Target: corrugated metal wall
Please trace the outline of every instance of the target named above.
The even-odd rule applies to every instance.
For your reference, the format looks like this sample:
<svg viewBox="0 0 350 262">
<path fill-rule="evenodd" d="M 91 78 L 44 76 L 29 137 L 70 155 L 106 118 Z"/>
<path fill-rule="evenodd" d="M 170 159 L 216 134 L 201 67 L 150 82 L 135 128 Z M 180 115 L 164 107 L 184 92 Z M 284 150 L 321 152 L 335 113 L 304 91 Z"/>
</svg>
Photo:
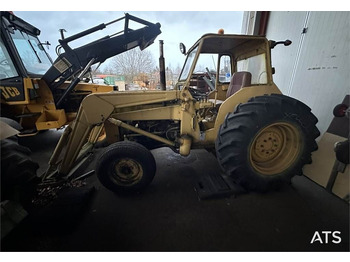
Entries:
<svg viewBox="0 0 350 262">
<path fill-rule="evenodd" d="M 333 117 L 332 112 L 335 105 L 342 102 L 345 95 L 350 93 L 350 59 L 349 55 L 350 47 L 350 39 L 349 35 L 350 29 L 350 12 L 271 12 L 270 15 L 266 34 L 268 39 L 273 40 L 281 40 L 290 39 L 293 43 L 290 47 L 276 46 L 272 51 L 272 64 L 276 70 L 274 77 L 274 81 L 283 93 L 296 98 L 302 101 L 312 108 L 314 114 L 318 117 L 319 121 L 318 127 L 322 133 L 326 131 Z"/>
</svg>

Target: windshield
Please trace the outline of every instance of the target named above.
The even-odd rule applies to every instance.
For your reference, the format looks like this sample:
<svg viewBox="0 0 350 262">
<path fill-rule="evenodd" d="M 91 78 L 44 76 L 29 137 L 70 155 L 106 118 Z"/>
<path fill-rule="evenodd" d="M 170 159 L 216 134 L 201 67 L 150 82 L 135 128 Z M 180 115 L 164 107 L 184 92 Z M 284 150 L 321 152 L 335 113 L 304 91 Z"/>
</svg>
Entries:
<svg viewBox="0 0 350 262">
<path fill-rule="evenodd" d="M 192 65 L 195 55 L 198 49 L 198 45 L 196 48 L 191 51 L 191 53 L 189 53 L 186 59 L 186 61 L 180 76 L 179 81 L 181 81 L 186 80 L 190 71 L 190 69 Z"/>
<path fill-rule="evenodd" d="M 16 29 L 11 36 L 19 54 L 24 65 L 28 73 L 41 75 L 45 74 L 47 70 L 51 67 L 51 62 L 48 57 L 41 44 L 37 38 L 22 31 Z"/>
<path fill-rule="evenodd" d="M 0 37 L 0 79 L 10 78 L 18 76 L 18 74 L 10 57 L 3 43 L 3 41 Z"/>
<path fill-rule="evenodd" d="M 217 64 L 216 66 L 218 54 L 209 54 L 205 53 L 207 54 L 200 54 L 199 58 L 198 59 L 193 73 L 196 74 L 200 73 L 204 73 L 208 71 L 212 72 L 215 74 L 216 74 L 216 70 Z"/>
</svg>

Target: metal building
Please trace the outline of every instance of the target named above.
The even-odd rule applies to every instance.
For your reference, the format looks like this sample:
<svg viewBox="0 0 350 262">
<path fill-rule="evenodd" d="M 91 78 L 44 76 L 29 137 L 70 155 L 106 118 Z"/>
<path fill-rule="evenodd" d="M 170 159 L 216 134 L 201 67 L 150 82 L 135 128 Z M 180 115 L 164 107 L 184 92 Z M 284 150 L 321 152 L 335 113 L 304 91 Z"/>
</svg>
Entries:
<svg viewBox="0 0 350 262">
<path fill-rule="evenodd" d="M 280 47 L 273 50 L 272 55 L 272 62 L 276 70 L 274 77 L 274 81 L 284 94 L 294 97 L 304 102 L 311 107 L 314 113 L 319 119 L 318 127 L 323 135 L 333 118 L 332 111 L 334 106 L 342 101 L 346 94 L 350 93 L 350 59 L 349 55 L 350 47 L 350 12 L 293 12 L 246 12 L 245 14 L 242 33 L 255 34 L 261 33 L 266 35 L 268 39 L 279 40 L 289 39 L 294 43 L 287 48 Z M 263 21 L 268 17 L 268 23 Z"/>
<path fill-rule="evenodd" d="M 272 66 L 275 67 L 274 81 L 284 94 L 291 96 L 307 104 L 319 120 L 318 127 L 321 133 L 319 141 L 319 149 L 313 156 L 313 164 L 305 169 L 304 173 L 322 186 L 326 187 L 334 166 L 335 156 L 333 148 L 335 143 L 345 139 L 349 132 L 349 121 L 344 121 L 340 126 L 339 132 L 328 132 L 334 121 L 333 108 L 344 101 L 349 103 L 350 86 L 350 12 L 297 11 L 289 12 L 276 11 L 270 12 L 251 12 L 245 12 L 242 30 L 243 34 L 265 35 L 270 40 L 280 41 L 288 39 L 292 41 L 292 45 L 287 47 L 279 46 L 272 50 Z M 339 172 L 333 189 L 333 193 L 343 197 L 349 193 L 349 166 L 344 172 Z"/>
</svg>

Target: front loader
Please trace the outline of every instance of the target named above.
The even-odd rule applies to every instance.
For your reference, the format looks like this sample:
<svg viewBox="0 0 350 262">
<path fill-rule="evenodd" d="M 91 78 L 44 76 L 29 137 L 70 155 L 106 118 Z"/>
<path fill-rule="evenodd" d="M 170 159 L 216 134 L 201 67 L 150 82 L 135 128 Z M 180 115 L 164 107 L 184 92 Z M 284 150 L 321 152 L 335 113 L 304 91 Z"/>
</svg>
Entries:
<svg viewBox="0 0 350 262">
<path fill-rule="evenodd" d="M 40 30 L 10 12 L 0 11 L 1 36 L 0 41 L 0 64 L 1 126 L 0 135 L 5 138 L 1 140 L 1 201 L 8 200 L 21 201 L 25 192 L 24 187 L 36 179 L 37 164 L 30 159 L 30 150 L 18 144 L 17 136 L 31 136 L 46 130 L 63 128 L 74 120 L 83 99 L 91 94 L 114 92 L 117 86 L 99 85 L 86 81 L 86 75 L 91 74 L 91 66 L 102 63 L 107 59 L 136 47 L 142 50 L 150 45 L 161 32 L 159 23 L 152 23 L 129 14 L 108 23 L 99 25 L 68 37 L 62 36 L 56 49 L 58 58 L 53 62 L 46 52 L 44 46 L 50 43 L 43 43 L 39 41 Z M 76 48 L 70 48 L 71 42 L 117 23 L 122 26 L 121 30 Z M 99 136 L 102 130 L 98 127 L 94 130 L 88 127 L 89 133 L 92 137 Z M 16 130 L 16 136 L 7 137 L 6 132 L 8 125 Z M 130 26 L 131 22 L 137 24 L 139 28 L 133 30 Z M 92 105 L 94 110 L 99 111 L 98 105 Z M 20 199 L 15 195 L 21 195 Z"/>
<path fill-rule="evenodd" d="M 92 93 L 111 92 L 117 90 L 116 86 L 101 85 L 85 82 L 87 76 L 91 71 L 91 66 L 102 63 L 107 59 L 136 47 L 142 50 L 153 43 L 154 39 L 161 33 L 159 23 L 152 23 L 128 14 L 123 17 L 105 24 L 104 23 L 68 37 L 62 36 L 56 49 L 58 58 L 53 62 L 46 52 L 44 46 L 50 43 L 42 43 L 38 38 L 40 30 L 10 12 L 1 12 L 0 72 L 1 116 L 12 119 L 20 123 L 23 129 L 19 135 L 24 136 L 34 135 L 43 130 L 62 128 L 74 119 L 83 98 Z M 123 26 L 121 30 L 76 48 L 70 48 L 70 43 L 112 25 Z M 141 27 L 134 30 L 129 27 L 131 22 Z"/>
<path fill-rule="evenodd" d="M 104 127 L 109 145 L 102 153 L 97 161 L 95 170 L 100 181 L 105 187 L 117 193 L 127 193 L 142 190 L 152 181 L 156 171 L 156 164 L 150 150 L 159 147 L 169 147 L 182 156 L 190 155 L 191 149 L 203 148 L 215 154 L 220 165 L 227 175 L 247 190 L 266 191 L 277 188 L 282 184 L 290 181 L 293 176 L 302 174 L 302 167 L 311 162 L 311 153 L 318 148 L 315 139 L 320 134 L 316 126 L 317 120 L 308 106 L 293 98 L 283 95 L 273 81 L 272 77 L 274 70 L 271 65 L 271 50 L 279 44 L 291 45 L 289 40 L 279 42 L 269 41 L 264 37 L 256 36 L 219 34 L 205 34 L 186 52 L 183 44 L 180 48 L 187 57 L 174 91 L 146 91 L 103 93 L 89 95 L 83 99 L 77 117 L 65 130 L 50 160 L 48 169 L 43 178 L 44 182 L 70 180 L 74 173 L 93 151 L 98 134 L 92 135 L 92 130 Z M 204 80 L 209 90 L 201 88 Z"/>
</svg>

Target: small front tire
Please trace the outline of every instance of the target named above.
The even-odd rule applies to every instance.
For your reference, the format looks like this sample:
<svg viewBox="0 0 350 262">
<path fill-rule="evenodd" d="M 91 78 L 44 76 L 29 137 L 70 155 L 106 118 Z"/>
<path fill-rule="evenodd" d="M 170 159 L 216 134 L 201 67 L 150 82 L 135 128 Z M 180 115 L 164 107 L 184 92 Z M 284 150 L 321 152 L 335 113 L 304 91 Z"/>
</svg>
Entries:
<svg viewBox="0 0 350 262">
<path fill-rule="evenodd" d="M 98 159 L 96 169 L 97 176 L 102 185 L 103 185 L 108 189 L 114 192 L 123 194 L 128 193 L 133 193 L 141 190 L 148 186 L 152 181 L 155 175 L 156 169 L 156 162 L 151 152 L 139 143 L 128 141 L 121 141 L 108 146 Z"/>
</svg>

